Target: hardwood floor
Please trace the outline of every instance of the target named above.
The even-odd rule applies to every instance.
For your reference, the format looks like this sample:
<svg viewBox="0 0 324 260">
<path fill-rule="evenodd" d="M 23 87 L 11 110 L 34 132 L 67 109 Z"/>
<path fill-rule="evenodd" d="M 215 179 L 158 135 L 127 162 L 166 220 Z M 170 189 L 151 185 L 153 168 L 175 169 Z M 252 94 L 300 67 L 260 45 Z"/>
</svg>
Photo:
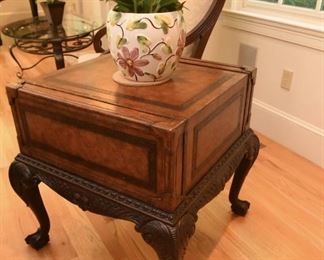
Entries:
<svg viewBox="0 0 324 260">
<path fill-rule="evenodd" d="M 251 209 L 245 218 L 232 215 L 228 200 L 229 184 L 220 195 L 200 211 L 195 233 L 189 243 L 185 260 L 232 259 L 239 260 L 246 259 L 315 260 L 324 259 L 324 171 L 311 163 L 265 137 L 260 135 L 260 139 L 265 146 L 262 150 L 243 187 L 241 197 L 251 202 Z M 15 73 L 17 69 L 4 45 L 0 50 L 0 255 L 1 259 L 108 259 L 118 260 L 157 259 L 154 252 L 134 229 L 134 225 L 128 222 L 104 217 L 83 211 L 66 201 L 44 185 L 40 185 L 41 192 L 51 220 L 50 244 L 39 251 L 35 251 L 24 243 L 24 237 L 37 229 L 38 225 L 32 213 L 16 195 L 10 186 L 7 175 L 8 167 L 18 151 L 15 131 L 10 109 L 5 94 L 5 85 L 9 82 L 16 82 Z M 55 70 L 53 60 L 47 60 L 41 65 L 26 73 L 26 78 L 31 78 Z M 19 59 L 26 65 L 30 65 L 40 57 L 19 53 Z"/>
</svg>

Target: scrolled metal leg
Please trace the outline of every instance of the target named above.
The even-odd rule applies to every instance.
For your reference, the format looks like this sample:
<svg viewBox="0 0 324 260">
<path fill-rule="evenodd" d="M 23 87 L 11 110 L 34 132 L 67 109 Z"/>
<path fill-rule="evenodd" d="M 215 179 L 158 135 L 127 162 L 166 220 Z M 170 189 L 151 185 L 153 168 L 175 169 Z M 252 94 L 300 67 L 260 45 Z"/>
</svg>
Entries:
<svg viewBox="0 0 324 260">
<path fill-rule="evenodd" d="M 231 208 L 234 213 L 241 216 L 245 216 L 251 204 L 247 201 L 238 199 L 239 193 L 246 177 L 249 171 L 257 157 L 259 150 L 260 144 L 257 137 L 254 133 L 247 142 L 247 151 L 239 165 L 235 171 L 233 180 L 230 191 L 229 199 L 232 204 Z"/>
<path fill-rule="evenodd" d="M 11 56 L 18 66 L 20 70 L 20 72 L 17 72 L 16 75 L 19 79 L 22 79 L 23 75 L 23 70 L 24 70 L 21 65 L 17 58 L 16 57 L 14 53 L 13 49 L 17 47 L 17 45 L 15 44 L 11 45 L 9 48 L 9 52 Z"/>
<path fill-rule="evenodd" d="M 145 224 L 141 227 L 136 230 L 141 233 L 144 240 L 153 247 L 159 257 L 160 260 L 179 260 L 183 259 L 185 252 L 186 247 L 190 238 L 194 234 L 195 228 L 195 224 L 197 217 L 192 215 L 188 213 L 174 226 L 169 225 L 157 220 L 153 220 Z"/>
<path fill-rule="evenodd" d="M 17 47 L 18 46 L 14 44 L 9 47 L 9 51 L 11 56 L 14 60 L 18 66 L 20 70 L 20 72 L 17 72 L 16 75 L 19 79 L 21 79 L 23 78 L 23 74 L 25 70 L 27 70 L 31 69 L 35 67 L 40 63 L 46 59 L 53 57 L 52 55 L 49 55 L 42 58 L 34 64 L 32 66 L 28 67 L 22 67 L 20 63 L 16 57 L 14 53 L 13 49 Z"/>
<path fill-rule="evenodd" d="M 9 179 L 12 187 L 19 197 L 31 208 L 37 219 L 40 225 L 38 229 L 35 233 L 31 234 L 25 238 L 26 243 L 32 246 L 33 248 L 38 250 L 48 243 L 49 237 L 50 222 L 45 208 L 38 188 L 39 180 L 34 176 L 26 165 L 20 162 L 14 161 L 11 165 L 9 169 Z"/>
<path fill-rule="evenodd" d="M 62 47 L 62 42 L 53 42 L 53 49 L 55 61 L 57 70 L 61 69 L 65 67 L 64 57 Z"/>
</svg>

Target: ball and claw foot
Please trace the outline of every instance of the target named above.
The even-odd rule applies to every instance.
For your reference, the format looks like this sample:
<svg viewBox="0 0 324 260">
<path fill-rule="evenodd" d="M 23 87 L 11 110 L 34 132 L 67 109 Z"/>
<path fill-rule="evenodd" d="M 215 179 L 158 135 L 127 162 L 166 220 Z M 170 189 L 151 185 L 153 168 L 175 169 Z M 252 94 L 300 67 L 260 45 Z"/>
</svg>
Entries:
<svg viewBox="0 0 324 260">
<path fill-rule="evenodd" d="M 240 216 L 245 216 L 250 206 L 250 203 L 247 201 L 241 200 L 237 200 L 236 202 L 231 205 L 231 208 L 234 213 Z"/>
<path fill-rule="evenodd" d="M 31 246 L 33 248 L 37 250 L 38 250 L 45 246 L 49 241 L 49 235 L 47 234 L 42 233 L 39 229 L 38 231 L 34 233 L 29 235 L 25 238 L 25 242 Z"/>
</svg>

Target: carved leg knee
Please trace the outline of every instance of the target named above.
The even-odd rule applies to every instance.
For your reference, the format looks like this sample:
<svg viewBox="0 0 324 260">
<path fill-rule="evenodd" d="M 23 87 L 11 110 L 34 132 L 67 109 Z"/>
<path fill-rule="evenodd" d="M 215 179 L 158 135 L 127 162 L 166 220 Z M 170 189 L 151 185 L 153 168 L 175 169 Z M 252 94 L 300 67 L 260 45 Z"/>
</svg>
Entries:
<svg viewBox="0 0 324 260">
<path fill-rule="evenodd" d="M 257 136 L 253 134 L 248 141 L 247 144 L 248 149 L 246 154 L 243 158 L 235 172 L 233 180 L 230 191 L 229 199 L 232 204 L 231 208 L 234 213 L 241 216 L 245 216 L 249 208 L 250 204 L 248 201 L 241 200 L 238 198 L 240 190 L 249 171 L 257 157 L 260 145 Z"/>
<path fill-rule="evenodd" d="M 50 224 L 48 216 L 45 208 L 38 188 L 39 180 L 31 173 L 29 169 L 25 164 L 15 161 L 11 165 L 9 169 L 9 178 L 11 185 L 14 190 L 23 201 L 31 208 L 37 219 L 41 227 L 34 233 L 26 237 L 25 242 L 31 245 L 34 249 L 39 249 L 46 245 L 49 240 L 49 236 L 48 233 L 50 228 Z"/>
<path fill-rule="evenodd" d="M 144 240 L 153 247 L 159 257 L 160 260 L 179 260 L 183 259 L 185 252 L 186 247 L 190 238 L 194 234 L 195 228 L 195 224 L 197 217 L 190 214 L 186 214 L 177 224 L 176 226 L 169 225 L 157 220 L 150 221 L 142 226 L 137 230 L 141 233 Z"/>
</svg>

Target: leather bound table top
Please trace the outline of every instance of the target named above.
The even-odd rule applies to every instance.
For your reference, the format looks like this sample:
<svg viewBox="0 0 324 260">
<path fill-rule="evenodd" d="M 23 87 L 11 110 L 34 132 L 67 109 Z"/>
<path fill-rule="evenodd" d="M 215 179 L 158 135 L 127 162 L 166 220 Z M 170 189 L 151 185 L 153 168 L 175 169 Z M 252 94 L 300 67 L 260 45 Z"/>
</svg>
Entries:
<svg viewBox="0 0 324 260">
<path fill-rule="evenodd" d="M 232 67 L 225 67 L 196 60 L 183 59 L 170 81 L 162 85 L 137 87 L 119 85 L 112 80 L 112 74 L 117 70 L 109 55 L 94 60 L 71 67 L 63 71 L 53 73 L 24 85 L 24 91 L 29 92 L 36 92 L 42 95 L 46 96 L 50 95 L 52 99 L 59 98 L 63 98 L 67 102 L 76 102 L 84 105 L 97 106 L 108 111 L 113 111 L 123 116 L 128 117 L 131 112 L 128 109 L 147 114 L 165 118 L 164 121 L 169 121 L 176 124 L 191 117 L 202 109 L 216 98 L 227 92 L 236 91 L 232 88 L 237 83 L 243 80 L 246 85 L 247 78 L 240 68 Z"/>
</svg>

